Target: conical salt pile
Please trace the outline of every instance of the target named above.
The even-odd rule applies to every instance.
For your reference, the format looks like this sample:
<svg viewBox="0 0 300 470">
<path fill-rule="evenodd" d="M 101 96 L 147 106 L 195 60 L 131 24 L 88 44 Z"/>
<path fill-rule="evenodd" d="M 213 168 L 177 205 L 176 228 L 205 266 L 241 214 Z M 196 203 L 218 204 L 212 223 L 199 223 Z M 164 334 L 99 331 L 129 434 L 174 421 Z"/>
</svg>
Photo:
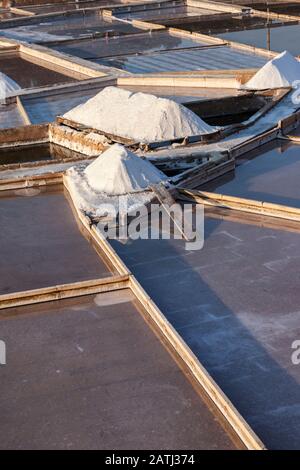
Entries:
<svg viewBox="0 0 300 470">
<path fill-rule="evenodd" d="M 153 95 L 142 93 L 135 93 L 115 87 L 107 87 L 85 103 L 76 107 L 64 115 L 65 118 L 107 133 L 145 143 L 182 138 L 189 136 L 206 134 L 214 132 L 216 129 L 208 125 L 200 118 L 191 111 L 183 106 L 171 100 L 157 97 Z"/>
<path fill-rule="evenodd" d="M 273 59 L 268 62 L 245 84 L 244 88 L 257 90 L 287 87 L 292 86 L 295 81 L 300 79 L 300 62 L 288 52 L 284 51 Z"/>
<path fill-rule="evenodd" d="M 12 94 L 18 90 L 22 89 L 21 88 L 17 83 L 6 75 L 0 72 L 0 99 L 3 100 L 9 95 Z"/>
<path fill-rule="evenodd" d="M 152 184 L 156 184 L 167 177 L 156 168 L 156 167 L 146 160 L 142 159 L 119 144 L 114 144 L 83 171 L 90 187 L 97 192 L 105 193 L 108 195 L 119 195 L 132 193 L 132 192 L 144 190 Z"/>
</svg>

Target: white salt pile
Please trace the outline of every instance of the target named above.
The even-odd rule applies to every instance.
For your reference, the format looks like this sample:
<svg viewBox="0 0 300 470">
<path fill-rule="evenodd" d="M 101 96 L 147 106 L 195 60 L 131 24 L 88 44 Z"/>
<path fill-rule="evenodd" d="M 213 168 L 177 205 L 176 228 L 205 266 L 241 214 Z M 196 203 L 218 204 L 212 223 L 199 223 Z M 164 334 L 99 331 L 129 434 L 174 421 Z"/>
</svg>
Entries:
<svg viewBox="0 0 300 470">
<path fill-rule="evenodd" d="M 15 93 L 17 91 L 21 89 L 21 87 L 13 80 L 6 75 L 0 72 L 0 100 L 3 100 L 8 96 Z"/>
<path fill-rule="evenodd" d="M 89 165 L 82 163 L 75 166 L 67 170 L 64 178 L 75 206 L 88 215 L 94 217 L 113 217 L 116 212 L 127 213 L 137 210 L 142 206 L 150 202 L 153 198 L 153 193 L 147 190 L 150 185 L 158 183 L 168 177 L 159 171 L 156 167 L 146 160 L 142 159 L 126 149 L 121 145 L 115 144 L 98 157 L 94 162 Z"/>
<path fill-rule="evenodd" d="M 121 195 L 143 190 L 147 188 L 152 184 L 156 184 L 167 177 L 148 161 L 142 159 L 119 144 L 114 144 L 91 164 L 84 171 L 86 177 L 89 184 L 93 190 L 111 195 Z"/>
<path fill-rule="evenodd" d="M 214 132 L 216 129 L 208 125 L 200 118 L 191 111 L 183 106 L 171 100 L 157 97 L 153 95 L 142 93 L 135 93 L 115 87 L 107 87 L 85 103 L 78 106 L 66 113 L 64 117 L 79 123 L 107 133 L 145 143 L 182 138 L 189 136 L 206 134 Z"/>
<path fill-rule="evenodd" d="M 300 62 L 288 52 L 284 51 L 273 59 L 268 62 L 245 84 L 243 88 L 257 90 L 287 87 L 292 86 L 295 81 L 300 79 Z"/>
</svg>

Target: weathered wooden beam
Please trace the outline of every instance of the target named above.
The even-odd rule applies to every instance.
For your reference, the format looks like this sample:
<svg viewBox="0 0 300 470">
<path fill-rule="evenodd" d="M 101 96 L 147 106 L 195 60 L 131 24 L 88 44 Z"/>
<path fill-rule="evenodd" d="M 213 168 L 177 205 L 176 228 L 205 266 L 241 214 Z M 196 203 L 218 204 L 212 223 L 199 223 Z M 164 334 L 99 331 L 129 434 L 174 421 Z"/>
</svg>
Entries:
<svg viewBox="0 0 300 470">
<path fill-rule="evenodd" d="M 117 271 L 129 275 L 129 286 L 143 308 L 141 313 L 159 337 L 170 351 L 174 354 L 181 365 L 188 373 L 192 379 L 207 396 L 229 426 L 231 431 L 243 444 L 247 449 L 256 450 L 264 450 L 265 446 L 230 401 L 206 370 L 181 337 L 138 282 L 136 278 L 131 274 L 126 266 L 110 244 L 100 233 L 95 226 L 91 226 L 90 221 L 77 207 L 73 206 L 76 214 L 79 220 L 90 234 L 94 241 L 98 244 L 100 249 L 111 259 Z M 64 177 L 64 183 L 67 190 L 69 190 L 67 179 Z"/>
<path fill-rule="evenodd" d="M 233 196 L 203 191 L 181 188 L 177 191 L 185 197 L 198 203 L 210 206 L 231 209 L 261 215 L 296 221 L 300 221 L 300 208 L 293 207 L 272 203 Z"/>
<path fill-rule="evenodd" d="M 180 363 L 184 364 L 189 373 L 198 385 L 206 394 L 221 414 L 236 436 L 240 439 L 247 449 L 252 450 L 264 450 L 265 446 L 224 393 L 178 333 L 159 309 L 148 294 L 145 291 L 134 276 L 130 276 L 130 286 L 132 291 L 144 308 L 148 321 L 161 338 L 162 336 L 170 349 L 171 347 L 173 351 Z"/>
</svg>

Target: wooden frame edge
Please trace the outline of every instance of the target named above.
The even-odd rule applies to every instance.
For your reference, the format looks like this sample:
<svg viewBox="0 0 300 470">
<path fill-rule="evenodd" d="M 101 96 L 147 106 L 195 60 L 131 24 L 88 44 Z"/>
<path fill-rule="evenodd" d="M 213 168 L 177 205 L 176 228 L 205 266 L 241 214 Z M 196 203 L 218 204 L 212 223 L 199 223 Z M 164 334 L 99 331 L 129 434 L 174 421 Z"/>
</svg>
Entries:
<svg viewBox="0 0 300 470">
<path fill-rule="evenodd" d="M 81 281 L 67 284 L 57 285 L 49 287 L 0 295 L 0 317 L 3 309 L 28 305 L 32 305 L 38 303 L 42 303 L 93 294 L 98 294 L 123 289 L 129 287 L 129 276 L 121 275 L 108 277 L 93 280 Z"/>
</svg>

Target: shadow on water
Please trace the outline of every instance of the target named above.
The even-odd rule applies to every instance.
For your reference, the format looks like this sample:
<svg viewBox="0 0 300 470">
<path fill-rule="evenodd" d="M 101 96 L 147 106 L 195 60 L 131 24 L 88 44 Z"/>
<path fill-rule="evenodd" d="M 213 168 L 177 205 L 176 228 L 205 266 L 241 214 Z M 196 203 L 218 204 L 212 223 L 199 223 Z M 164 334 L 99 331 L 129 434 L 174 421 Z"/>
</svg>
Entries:
<svg viewBox="0 0 300 470">
<path fill-rule="evenodd" d="M 149 294 L 255 431 L 269 449 L 295 449 L 299 447 L 300 433 L 300 367 L 291 363 L 291 343 L 300 336 L 299 317 L 300 234 L 264 227 L 263 219 L 256 225 L 229 221 L 217 214 L 205 218 L 205 247 L 198 251 L 186 251 L 184 241 L 175 240 L 137 240 L 124 245 L 112 240 L 113 246 Z"/>
<path fill-rule="evenodd" d="M 37 87 L 62 83 L 68 83 L 76 80 L 72 78 L 45 67 L 31 62 L 22 57 L 18 54 L 1 54 L 0 61 L 0 66 L 1 72 L 7 75 L 17 83 L 22 88 L 28 88 Z"/>
</svg>

